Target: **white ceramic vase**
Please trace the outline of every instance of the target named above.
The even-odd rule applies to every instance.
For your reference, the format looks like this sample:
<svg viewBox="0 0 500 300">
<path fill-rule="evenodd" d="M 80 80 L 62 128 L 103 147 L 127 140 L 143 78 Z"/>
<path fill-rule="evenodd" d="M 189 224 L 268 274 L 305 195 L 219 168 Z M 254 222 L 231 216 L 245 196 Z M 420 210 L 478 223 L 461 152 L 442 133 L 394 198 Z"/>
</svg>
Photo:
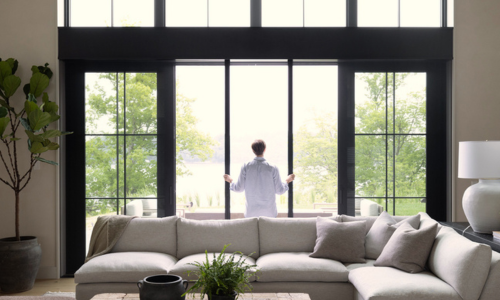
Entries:
<svg viewBox="0 0 500 300">
<path fill-rule="evenodd" d="M 492 231 L 500 231 L 500 180 L 494 180 L 480 179 L 478 183 L 470 186 L 465 192 L 463 196 L 463 208 L 468 221 L 475 232 L 480 233 L 492 234 Z"/>
</svg>

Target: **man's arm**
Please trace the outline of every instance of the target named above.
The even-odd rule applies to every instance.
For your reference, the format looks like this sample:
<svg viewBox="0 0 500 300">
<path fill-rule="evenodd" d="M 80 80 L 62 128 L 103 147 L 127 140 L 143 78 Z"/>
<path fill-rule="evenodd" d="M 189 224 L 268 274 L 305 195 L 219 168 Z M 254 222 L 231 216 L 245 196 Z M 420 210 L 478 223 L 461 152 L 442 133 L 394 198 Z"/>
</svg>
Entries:
<svg viewBox="0 0 500 300">
<path fill-rule="evenodd" d="M 286 182 L 282 182 L 280 176 L 278 167 L 274 167 L 274 172 L 273 176 L 274 180 L 275 192 L 277 195 L 281 195 L 290 189 L 289 188 L 288 183 L 294 180 L 295 175 L 291 174 L 287 177 Z"/>
<path fill-rule="evenodd" d="M 237 182 L 235 183 L 231 177 L 227 174 L 224 175 L 225 182 L 226 181 L 230 183 L 230 190 L 232 191 L 239 192 L 243 192 L 245 189 L 245 184 L 246 172 L 244 164 L 241 169 L 239 177 Z"/>
</svg>

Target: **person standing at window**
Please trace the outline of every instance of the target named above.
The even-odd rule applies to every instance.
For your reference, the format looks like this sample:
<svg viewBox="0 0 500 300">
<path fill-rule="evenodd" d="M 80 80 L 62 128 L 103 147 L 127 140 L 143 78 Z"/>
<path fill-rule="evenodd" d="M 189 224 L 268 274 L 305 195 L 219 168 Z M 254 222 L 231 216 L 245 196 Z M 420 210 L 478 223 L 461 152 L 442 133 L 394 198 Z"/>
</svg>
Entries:
<svg viewBox="0 0 500 300">
<path fill-rule="evenodd" d="M 256 140 L 252 143 L 251 148 L 256 156 L 253 161 L 243 165 L 237 182 L 233 182 L 233 180 L 228 174 L 224 174 L 224 180 L 230 183 L 230 190 L 236 192 L 241 192 L 245 191 L 246 203 L 245 217 L 258 217 L 262 216 L 271 217 L 277 217 L 276 194 L 281 195 L 290 189 L 288 184 L 294 180 L 295 175 L 291 174 L 286 178 L 286 182 L 282 182 L 280 176 L 279 171 L 277 167 L 269 164 L 264 157 L 264 153 L 266 149 L 266 143 L 262 140 Z"/>
</svg>

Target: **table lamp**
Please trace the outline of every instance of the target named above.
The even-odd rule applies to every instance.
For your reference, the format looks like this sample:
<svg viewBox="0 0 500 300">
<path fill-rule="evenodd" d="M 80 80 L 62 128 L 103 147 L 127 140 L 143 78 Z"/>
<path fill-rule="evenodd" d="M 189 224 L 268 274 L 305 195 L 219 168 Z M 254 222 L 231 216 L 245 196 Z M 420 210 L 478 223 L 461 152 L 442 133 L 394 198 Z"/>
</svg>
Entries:
<svg viewBox="0 0 500 300">
<path fill-rule="evenodd" d="M 496 231 L 500 230 L 500 141 L 465 141 L 459 143 L 459 151 L 458 178 L 479 179 L 479 182 L 470 186 L 465 192 L 463 196 L 463 208 L 466 216 L 473 230 L 478 233 L 492 234 L 492 231 Z"/>
</svg>

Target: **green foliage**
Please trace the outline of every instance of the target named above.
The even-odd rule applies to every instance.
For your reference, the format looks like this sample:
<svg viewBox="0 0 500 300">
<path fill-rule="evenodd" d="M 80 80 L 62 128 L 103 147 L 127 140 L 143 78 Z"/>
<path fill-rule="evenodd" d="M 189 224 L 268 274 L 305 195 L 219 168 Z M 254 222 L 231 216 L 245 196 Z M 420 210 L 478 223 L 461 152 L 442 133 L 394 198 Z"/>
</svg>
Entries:
<svg viewBox="0 0 500 300">
<path fill-rule="evenodd" d="M 213 253 L 213 259 L 210 261 L 206 250 L 206 258 L 204 262 L 189 263 L 198 269 L 195 271 L 188 271 L 189 276 L 194 273 L 198 278 L 194 285 L 183 295 L 200 290 L 202 300 L 207 295 L 208 299 L 212 299 L 213 295 L 230 295 L 234 292 L 239 294 L 252 290 L 249 278 L 253 276 L 256 271 L 256 265 L 250 265 L 245 262 L 245 256 L 240 252 L 236 252 L 229 255 L 224 253 L 226 249 L 230 245 L 225 245 L 221 253 L 217 256 Z M 240 257 L 237 259 L 235 254 L 240 254 Z"/>
</svg>

